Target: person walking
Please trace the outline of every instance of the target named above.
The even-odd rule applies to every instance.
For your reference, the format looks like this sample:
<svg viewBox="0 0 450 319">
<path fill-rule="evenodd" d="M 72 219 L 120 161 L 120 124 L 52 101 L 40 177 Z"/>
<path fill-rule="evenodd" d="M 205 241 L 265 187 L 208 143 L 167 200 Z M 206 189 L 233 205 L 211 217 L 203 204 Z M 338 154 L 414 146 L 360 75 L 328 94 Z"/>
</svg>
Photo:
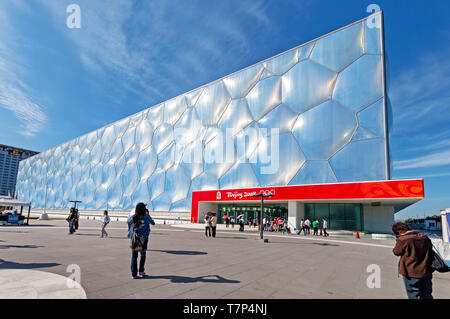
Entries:
<svg viewBox="0 0 450 319">
<path fill-rule="evenodd" d="M 105 229 L 107 225 L 108 225 L 110 221 L 110 216 L 109 218 L 108 211 L 106 210 L 104 210 L 104 214 L 102 220 L 101 238 L 105 237 L 104 236 L 108 237 L 108 234 Z"/>
<path fill-rule="evenodd" d="M 310 235 L 310 231 L 311 223 L 309 219 L 307 218 L 305 221 L 305 230 L 304 235 L 307 236 L 305 235 Z"/>
<path fill-rule="evenodd" d="M 80 214 L 78 210 L 78 209 L 75 208 L 75 212 L 76 212 L 74 224 L 75 231 L 78 230 L 79 224 Z"/>
<path fill-rule="evenodd" d="M 228 218 L 225 219 L 226 228 L 229 228 L 230 220 L 229 216 Z"/>
<path fill-rule="evenodd" d="M 232 228 L 234 228 L 235 222 L 234 216 L 233 216 L 229 219 L 231 219 L 231 224 Z"/>
<path fill-rule="evenodd" d="M 323 220 L 323 227 L 322 225 L 323 231 L 323 236 L 326 237 L 330 235 L 327 232 L 327 221 L 324 217 Z"/>
<path fill-rule="evenodd" d="M 206 215 L 204 220 L 205 222 L 205 237 L 211 237 L 211 223 L 210 216 Z"/>
<path fill-rule="evenodd" d="M 302 218 L 300 222 L 299 227 L 297 234 L 298 235 L 300 235 L 302 231 L 305 231 L 305 226 L 303 218 Z"/>
<path fill-rule="evenodd" d="M 127 223 L 130 227 L 129 228 L 128 238 L 131 238 L 131 247 L 132 251 L 131 266 L 131 270 L 132 278 L 135 279 L 137 278 L 138 270 L 139 270 L 139 276 L 146 277 L 145 269 L 146 253 L 148 245 L 148 241 L 151 230 L 150 225 L 155 225 L 155 223 L 151 217 L 147 212 L 146 205 L 141 202 L 136 205 L 135 214 L 128 219 Z M 140 255 L 139 269 L 137 267 L 137 261 L 139 251 Z"/>
<path fill-rule="evenodd" d="M 434 255 L 432 242 L 425 234 L 412 230 L 406 223 L 398 222 L 392 226 L 392 230 L 396 236 L 396 244 L 393 250 L 393 254 L 400 257 L 398 268 L 398 273 L 402 275 L 407 295 L 409 299 L 433 299 L 432 294 L 432 271 L 431 265 Z"/>
<path fill-rule="evenodd" d="M 239 231 L 242 232 L 244 231 L 244 225 L 245 223 L 243 218 L 242 216 L 239 220 L 239 227 L 240 225 Z"/>
<path fill-rule="evenodd" d="M 212 236 L 214 239 L 216 236 L 217 219 L 215 215 L 211 216 L 210 221 Z"/>
<path fill-rule="evenodd" d="M 317 220 L 314 220 L 312 224 L 313 228 L 313 235 L 316 236 L 318 235 L 318 224 Z"/>
<path fill-rule="evenodd" d="M 73 234 L 75 231 L 75 226 L 76 212 L 74 208 L 71 208 L 70 211 L 68 218 L 66 219 L 69 223 L 69 234 Z"/>
<path fill-rule="evenodd" d="M 287 235 L 289 233 L 288 226 L 288 221 L 286 217 L 283 222 L 283 236 L 286 232 Z"/>
</svg>

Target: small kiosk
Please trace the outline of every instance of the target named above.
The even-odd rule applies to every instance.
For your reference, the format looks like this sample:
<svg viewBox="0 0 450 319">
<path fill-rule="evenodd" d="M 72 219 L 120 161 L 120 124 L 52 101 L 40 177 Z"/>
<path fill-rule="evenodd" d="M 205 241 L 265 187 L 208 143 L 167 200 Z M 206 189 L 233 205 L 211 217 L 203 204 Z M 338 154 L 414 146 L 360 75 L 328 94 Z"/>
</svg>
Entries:
<svg viewBox="0 0 450 319">
<path fill-rule="evenodd" d="M 25 224 L 27 225 L 29 224 L 29 220 L 31 208 L 31 203 L 24 202 L 8 197 L 0 197 L 0 225 L 14 224 L 21 225 Z M 26 218 L 23 214 L 24 207 L 28 207 L 28 214 Z M 19 212 L 18 207 L 21 207 Z"/>
</svg>

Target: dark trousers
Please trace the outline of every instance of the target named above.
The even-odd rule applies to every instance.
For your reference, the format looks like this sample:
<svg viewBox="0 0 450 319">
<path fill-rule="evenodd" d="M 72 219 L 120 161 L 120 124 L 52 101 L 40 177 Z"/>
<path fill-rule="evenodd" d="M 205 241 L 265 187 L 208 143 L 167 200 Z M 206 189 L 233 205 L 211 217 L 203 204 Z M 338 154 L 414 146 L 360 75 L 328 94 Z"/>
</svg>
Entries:
<svg viewBox="0 0 450 319">
<path fill-rule="evenodd" d="M 132 250 L 131 268 L 132 276 L 137 276 L 138 269 L 137 268 L 137 264 L 138 254 L 139 252 Z M 139 268 L 139 272 L 143 272 L 145 271 L 146 251 L 142 251 L 144 252 L 140 252 L 140 259 Z"/>
<path fill-rule="evenodd" d="M 212 233 L 212 237 L 216 237 L 216 226 L 211 226 Z"/>
<path fill-rule="evenodd" d="M 433 299 L 432 294 L 432 274 L 422 278 L 403 277 L 407 295 L 409 299 Z"/>
<path fill-rule="evenodd" d="M 326 228 L 323 228 L 323 236 L 325 237 L 329 236 L 329 235 L 326 230 Z"/>
<path fill-rule="evenodd" d="M 70 221 L 69 224 L 69 233 L 71 234 L 75 232 L 74 222 L 72 221 Z"/>
<path fill-rule="evenodd" d="M 78 220 L 75 220 L 74 225 L 76 230 L 78 230 L 79 222 Z"/>
<path fill-rule="evenodd" d="M 317 228 L 313 228 L 314 232 L 313 235 L 318 235 L 318 228 L 316 227 Z"/>
<path fill-rule="evenodd" d="M 310 227 L 309 226 L 305 226 L 304 229 L 304 234 L 305 236 L 310 234 Z"/>
<path fill-rule="evenodd" d="M 211 237 L 211 227 L 207 226 L 206 228 L 205 226 L 205 236 L 207 236 Z"/>
</svg>

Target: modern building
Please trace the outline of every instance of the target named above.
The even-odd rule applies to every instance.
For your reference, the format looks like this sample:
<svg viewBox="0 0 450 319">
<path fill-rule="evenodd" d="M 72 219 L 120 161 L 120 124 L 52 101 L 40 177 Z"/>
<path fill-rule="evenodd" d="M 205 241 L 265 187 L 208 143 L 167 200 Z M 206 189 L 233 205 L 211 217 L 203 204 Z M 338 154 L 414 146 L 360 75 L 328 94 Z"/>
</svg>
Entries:
<svg viewBox="0 0 450 319">
<path fill-rule="evenodd" d="M 275 195 L 266 202 L 266 214 L 288 216 L 291 226 L 297 225 L 300 218 L 328 218 L 330 228 L 383 232 L 388 232 L 394 220 L 394 212 L 423 198 L 423 180 L 403 181 L 390 181 L 388 102 L 386 88 L 382 12 L 371 16 L 196 89 L 80 137 L 21 162 L 17 190 L 20 199 L 32 202 L 34 207 L 48 210 L 69 208 L 69 200 L 81 200 L 80 208 L 88 210 L 130 210 L 137 202 L 144 201 L 152 212 L 189 213 L 192 222 L 203 222 L 203 215 L 209 210 L 219 211 L 219 220 L 225 213 L 257 217 L 260 201 L 250 195 L 261 191 Z"/>
<path fill-rule="evenodd" d="M 0 196 L 12 196 L 15 192 L 17 176 L 19 167 L 19 163 L 20 161 L 32 156 L 38 154 L 38 152 L 36 152 L 19 148 L 0 144 Z"/>
</svg>

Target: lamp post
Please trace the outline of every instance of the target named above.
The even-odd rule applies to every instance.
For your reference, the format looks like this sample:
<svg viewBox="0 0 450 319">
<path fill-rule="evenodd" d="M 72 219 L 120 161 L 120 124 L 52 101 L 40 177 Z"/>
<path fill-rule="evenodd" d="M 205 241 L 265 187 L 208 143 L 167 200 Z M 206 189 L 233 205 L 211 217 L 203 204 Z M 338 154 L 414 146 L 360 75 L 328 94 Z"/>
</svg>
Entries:
<svg viewBox="0 0 450 319">
<path fill-rule="evenodd" d="M 259 223 L 260 227 L 260 238 L 263 239 L 264 239 L 263 236 L 263 208 L 264 198 L 274 197 L 273 196 L 273 194 L 269 194 L 265 195 L 261 193 L 259 194 L 252 195 L 252 197 L 260 197 L 261 199 L 261 206 L 260 219 Z"/>
<path fill-rule="evenodd" d="M 68 202 L 70 202 L 74 203 L 74 207 L 76 210 L 76 207 L 77 203 L 81 203 L 83 201 L 75 200 L 71 200 Z"/>
</svg>

